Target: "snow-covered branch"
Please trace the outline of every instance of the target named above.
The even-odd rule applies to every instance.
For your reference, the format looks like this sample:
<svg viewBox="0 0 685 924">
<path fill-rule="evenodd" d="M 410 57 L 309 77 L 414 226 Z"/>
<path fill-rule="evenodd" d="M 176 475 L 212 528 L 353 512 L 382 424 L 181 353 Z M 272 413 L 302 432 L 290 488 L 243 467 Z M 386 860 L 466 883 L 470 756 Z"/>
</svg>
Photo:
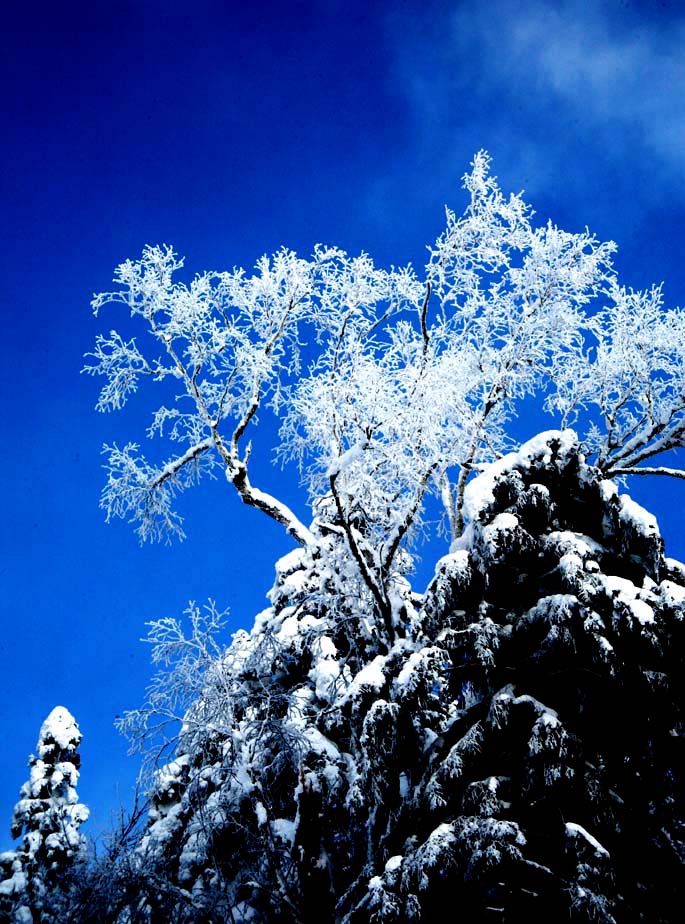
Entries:
<svg viewBox="0 0 685 924">
<path fill-rule="evenodd" d="M 612 467 L 611 472 L 611 476 L 644 475 L 664 475 L 681 479 L 685 479 L 685 470 L 672 468 L 663 466 L 657 467 Z"/>
<path fill-rule="evenodd" d="M 301 545 L 315 547 L 316 541 L 310 531 L 295 515 L 288 506 L 273 496 L 256 488 L 251 484 L 248 474 L 247 467 L 242 460 L 234 460 L 226 468 L 226 479 L 235 487 L 243 503 L 261 511 L 285 527 L 286 531 Z"/>
</svg>

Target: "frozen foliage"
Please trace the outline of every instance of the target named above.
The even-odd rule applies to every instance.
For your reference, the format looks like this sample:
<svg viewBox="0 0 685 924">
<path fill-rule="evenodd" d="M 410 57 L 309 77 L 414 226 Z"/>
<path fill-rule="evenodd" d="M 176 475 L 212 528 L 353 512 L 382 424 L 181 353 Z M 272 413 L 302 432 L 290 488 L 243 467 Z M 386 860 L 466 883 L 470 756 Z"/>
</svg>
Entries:
<svg viewBox="0 0 685 924">
<path fill-rule="evenodd" d="M 16 924 L 29 924 L 34 921 L 52 920 L 58 909 L 57 892 L 67 888 L 69 872 L 85 858 L 85 840 L 79 829 L 89 816 L 88 808 L 78 801 L 76 787 L 79 776 L 81 733 L 73 717 L 64 707 L 57 706 L 49 715 L 41 727 L 35 754 L 30 757 L 30 778 L 21 788 L 21 798 L 15 806 L 11 829 L 13 837 L 22 839 L 19 847 L 0 856 L 0 866 L 3 876 L 0 886 L 0 907 Z"/>
<path fill-rule="evenodd" d="M 186 621 L 165 618 L 148 623 L 149 631 L 145 641 L 152 645 L 152 663 L 160 667 L 147 690 L 147 699 L 143 706 L 135 710 L 126 711 L 116 722 L 118 729 L 155 765 L 170 744 L 176 741 L 180 726 L 185 723 L 186 728 L 192 720 L 201 729 L 206 728 L 201 710 L 205 709 L 215 717 L 223 713 L 230 714 L 230 702 L 227 692 L 222 691 L 221 684 L 207 685 L 207 679 L 217 671 L 223 651 L 215 639 L 224 624 L 225 614 L 218 611 L 213 601 L 209 601 L 202 609 L 191 602 L 184 614 Z M 221 700 L 206 701 L 201 694 L 208 689 Z M 184 621 L 190 630 L 187 635 Z M 192 715 L 188 710 L 193 705 Z"/>
<path fill-rule="evenodd" d="M 318 517 L 344 536 L 350 565 L 373 598 L 393 643 L 394 574 L 403 569 L 398 557 L 403 546 L 429 529 L 424 514 L 428 494 L 444 505 L 444 526 L 454 543 L 466 525 L 465 489 L 470 474 L 508 449 L 507 428 L 521 401 L 535 398 L 564 423 L 584 425 L 584 446 L 605 475 L 658 473 L 682 476 L 681 470 L 643 463 L 683 443 L 685 428 L 685 313 L 663 308 L 660 288 L 637 293 L 620 287 L 612 266 L 613 243 L 600 243 L 590 232 L 568 233 L 549 223 L 535 227 L 532 211 L 520 194 L 504 195 L 491 173 L 489 157 L 480 151 L 463 180 L 469 202 L 462 217 L 448 209 L 445 230 L 431 247 L 422 273 L 409 266 L 379 269 L 367 254 L 352 257 L 337 248 L 318 245 L 307 259 L 285 249 L 261 258 L 253 269 L 202 273 L 189 282 L 178 281 L 183 262 L 170 247 L 146 247 L 141 258 L 118 266 L 115 291 L 94 296 L 95 313 L 110 303 L 126 306 L 145 342 L 113 330 L 99 336 L 84 371 L 105 378 L 97 406 L 102 411 L 121 409 L 142 383 L 156 386 L 161 403 L 153 412 L 148 434 L 165 444 L 166 461 L 149 463 L 134 442 L 106 447 L 108 479 L 101 501 L 108 517 L 130 518 L 143 541 L 183 534 L 176 496 L 204 477 L 222 472 L 243 501 L 279 521 L 301 545 L 319 555 L 322 547 L 300 514 L 250 482 L 250 433 L 263 414 L 275 414 L 281 422 L 277 456 L 298 463 Z"/>
</svg>

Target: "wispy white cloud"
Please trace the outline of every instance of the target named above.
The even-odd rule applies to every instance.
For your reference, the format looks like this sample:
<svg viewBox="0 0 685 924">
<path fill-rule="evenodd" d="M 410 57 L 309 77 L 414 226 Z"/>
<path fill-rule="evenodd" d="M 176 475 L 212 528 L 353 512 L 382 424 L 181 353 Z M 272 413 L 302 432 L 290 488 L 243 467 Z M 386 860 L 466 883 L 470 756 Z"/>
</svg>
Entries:
<svg viewBox="0 0 685 924">
<path fill-rule="evenodd" d="M 529 189 L 560 182 L 588 184 L 588 161 L 615 192 L 641 196 L 635 178 L 649 179 L 649 196 L 685 196 L 685 184 L 673 182 L 685 178 L 685 13 L 668 12 L 609 3 L 476 0 L 428 8 L 422 34 L 399 16 L 390 20 L 388 33 L 395 49 L 395 77 L 415 116 L 417 147 L 435 165 L 437 149 L 446 151 L 444 168 L 453 176 L 455 160 L 483 145 L 495 153 L 498 172 Z"/>
<path fill-rule="evenodd" d="M 605 5 L 582 4 L 546 5 L 533 3 L 513 11 L 511 4 L 497 3 L 487 7 L 500 23 L 496 32 L 480 13 L 473 15 L 464 7 L 457 16 L 455 26 L 463 37 L 471 35 L 487 52 L 487 66 L 499 71 L 512 71 L 521 80 L 528 81 L 531 74 L 538 78 L 541 91 L 546 90 L 576 109 L 582 117 L 609 130 L 621 128 L 639 136 L 636 140 L 672 166 L 682 169 L 685 164 L 685 58 L 682 52 L 685 35 L 685 19 L 662 22 L 647 19 L 624 21 Z"/>
</svg>

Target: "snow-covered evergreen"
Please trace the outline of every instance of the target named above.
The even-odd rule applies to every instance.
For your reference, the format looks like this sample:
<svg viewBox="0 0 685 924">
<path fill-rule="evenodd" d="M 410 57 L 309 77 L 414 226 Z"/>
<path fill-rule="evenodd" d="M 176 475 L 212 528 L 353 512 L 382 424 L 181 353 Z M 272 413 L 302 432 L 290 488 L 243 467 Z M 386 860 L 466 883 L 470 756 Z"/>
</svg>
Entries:
<svg viewBox="0 0 685 924">
<path fill-rule="evenodd" d="M 12 837 L 22 839 L 19 848 L 0 855 L 2 878 L 0 882 L 0 912 L 18 924 L 25 924 L 52 919 L 57 910 L 56 894 L 66 885 L 67 877 L 76 862 L 85 860 L 86 842 L 79 829 L 89 816 L 88 808 L 79 801 L 76 788 L 79 777 L 80 757 L 78 750 L 82 735 L 75 720 L 66 708 L 59 706 L 53 709 L 41 727 L 35 753 L 29 758 L 30 778 L 21 788 L 21 798 L 15 805 L 11 829 Z"/>
<path fill-rule="evenodd" d="M 490 467 L 467 487 L 465 508 L 471 520 L 463 536 L 440 562 L 424 598 L 415 596 L 401 573 L 394 576 L 394 639 L 391 643 L 365 586 L 333 567 L 340 536 L 317 520 L 311 528 L 329 552 L 319 558 L 300 548 L 279 562 L 270 605 L 206 674 L 205 692 L 188 712 L 175 759 L 156 773 L 148 822 L 136 856 L 155 884 L 119 920 L 292 922 L 354 924 L 444 920 L 446 907 L 462 920 L 670 921 L 683 892 L 683 657 L 685 626 L 685 567 L 666 558 L 655 520 L 584 461 L 572 431 L 544 433 Z"/>
</svg>

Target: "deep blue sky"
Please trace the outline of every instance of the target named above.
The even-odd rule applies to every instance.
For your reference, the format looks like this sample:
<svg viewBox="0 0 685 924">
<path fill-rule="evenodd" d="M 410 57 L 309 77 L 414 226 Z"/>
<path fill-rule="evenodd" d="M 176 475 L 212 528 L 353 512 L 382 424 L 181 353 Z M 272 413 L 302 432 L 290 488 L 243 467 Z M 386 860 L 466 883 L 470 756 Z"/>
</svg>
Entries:
<svg viewBox="0 0 685 924">
<path fill-rule="evenodd" d="M 147 619 L 180 614 L 188 600 L 212 597 L 232 610 L 231 630 L 251 623 L 271 583 L 274 559 L 289 547 L 275 526 L 238 503 L 221 482 L 195 491 L 185 504 L 187 540 L 182 546 L 141 548 L 127 525 L 106 526 L 98 507 L 102 442 L 141 438 L 139 414 L 103 416 L 93 412 L 98 383 L 79 375 L 83 356 L 104 326 L 89 315 L 90 295 L 108 287 L 114 266 L 149 243 L 172 242 L 192 271 L 246 265 L 284 243 L 307 254 L 318 241 L 369 252 L 381 263 L 423 262 L 425 245 L 441 230 L 444 202 L 462 210 L 459 180 L 476 149 L 487 148 L 505 189 L 525 189 L 540 218 L 617 240 L 623 281 L 638 288 L 663 279 L 669 305 L 684 300 L 682 229 L 685 217 L 685 16 L 679 3 L 355 2 L 97 2 L 65 4 L 58 12 L 4 10 L 0 46 L 0 179 L 3 324 L 0 402 L 2 477 L 0 696 L 0 846 L 9 845 L 9 819 L 41 721 L 56 703 L 74 712 L 84 733 L 81 797 L 94 808 L 95 830 L 104 827 L 119 798 L 127 804 L 138 764 L 111 726 L 115 714 L 141 701 L 150 672 L 147 648 L 138 642 Z M 683 483 L 639 484 L 630 492 L 657 512 L 671 555 L 685 556 L 680 514 L 685 494 Z M 288 482 L 264 465 L 258 483 L 275 487 L 302 511 L 295 475 Z"/>
</svg>

